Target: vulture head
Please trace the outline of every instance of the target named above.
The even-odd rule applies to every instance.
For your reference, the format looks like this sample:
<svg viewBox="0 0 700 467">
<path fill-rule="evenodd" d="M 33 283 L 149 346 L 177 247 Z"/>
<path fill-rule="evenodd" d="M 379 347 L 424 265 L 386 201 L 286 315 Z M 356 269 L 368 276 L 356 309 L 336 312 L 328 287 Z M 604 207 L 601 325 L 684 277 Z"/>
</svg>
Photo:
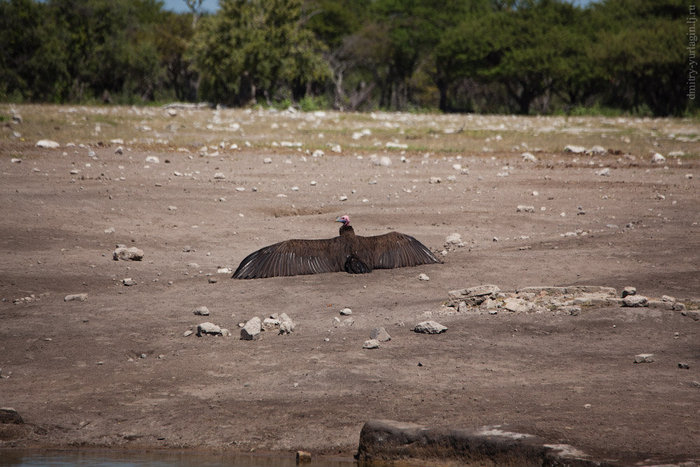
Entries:
<svg viewBox="0 0 700 467">
<path fill-rule="evenodd" d="M 337 218 L 335 222 L 339 222 L 343 223 L 344 226 L 346 226 L 350 225 L 350 219 L 348 215 L 344 215 L 342 216 Z"/>
</svg>

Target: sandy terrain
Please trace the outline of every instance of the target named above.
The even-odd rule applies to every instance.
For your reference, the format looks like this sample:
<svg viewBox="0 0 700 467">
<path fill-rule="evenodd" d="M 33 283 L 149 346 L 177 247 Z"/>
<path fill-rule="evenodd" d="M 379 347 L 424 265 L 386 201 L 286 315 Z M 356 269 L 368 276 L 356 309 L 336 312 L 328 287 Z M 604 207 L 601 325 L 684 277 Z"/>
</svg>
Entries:
<svg viewBox="0 0 700 467">
<path fill-rule="evenodd" d="M 447 312 L 443 306 L 449 290 L 494 283 L 506 293 L 525 286 L 595 285 L 622 288 L 629 285 L 650 298 L 671 295 L 695 310 L 700 296 L 700 146 L 694 121 L 548 117 L 544 118 L 222 111 L 115 108 L 16 107 L 22 123 L 12 123 L 9 106 L 0 107 L 5 119 L 0 138 L 0 406 L 16 408 L 25 425 L 0 425 L 0 447 L 41 447 L 200 448 L 241 451 L 308 451 L 349 456 L 356 450 L 360 428 L 367 419 L 383 418 L 435 426 L 474 427 L 493 424 L 573 445 L 593 456 L 622 462 L 700 460 L 700 320 L 667 309 L 585 305 L 580 313 Z M 337 235 L 336 217 L 348 213 L 358 234 L 373 235 L 395 230 L 412 235 L 439 253 L 448 235 L 459 232 L 465 246 L 449 248 L 442 264 L 353 275 L 339 273 L 243 281 L 216 272 L 221 267 L 235 268 L 243 257 L 260 247 L 289 238 L 325 238 Z M 285 311 L 297 325 L 290 336 L 267 331 L 256 341 L 239 340 L 239 322 Z M 232 337 L 183 335 L 207 320 L 230 330 Z M 112 260 L 116 244 L 139 247 L 146 254 L 141 262 Z M 361 348 L 373 328 L 383 326 L 393 338 L 374 351 Z M 413 333 L 413 325 L 429 318 L 450 328 L 439 336 Z M 606 153 L 589 155 L 563 152 L 566 144 L 604 147 Z M 633 364 L 639 353 L 654 353 L 654 363 Z M 39 139 L 55 140 L 59 149 L 36 148 Z M 209 317 L 194 316 L 193 309 L 204 304 L 212 312 Z M 67 294 L 88 293 L 87 301 L 63 301 Z M 350 306 L 352 325 L 338 312 Z M 667 157 L 662 163 L 650 162 L 655 151 Z M 535 212 L 517 212 L 517 205 L 533 206 Z M 523 160 L 524 151 L 534 154 L 536 162 Z"/>
</svg>

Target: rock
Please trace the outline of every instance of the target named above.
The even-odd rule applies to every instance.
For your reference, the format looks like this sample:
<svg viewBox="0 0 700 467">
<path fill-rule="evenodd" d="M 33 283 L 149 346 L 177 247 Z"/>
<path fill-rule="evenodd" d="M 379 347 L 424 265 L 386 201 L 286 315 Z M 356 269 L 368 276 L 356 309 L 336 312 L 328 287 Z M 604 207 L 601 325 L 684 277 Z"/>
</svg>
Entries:
<svg viewBox="0 0 700 467">
<path fill-rule="evenodd" d="M 441 178 L 439 177 L 430 177 L 429 182 L 431 184 L 438 184 L 442 182 Z"/>
<path fill-rule="evenodd" d="M 534 213 L 535 211 L 535 207 L 533 206 L 522 205 L 518 205 L 516 209 L 516 212 L 523 212 Z"/>
<path fill-rule="evenodd" d="M 123 153 L 123 148 L 122 146 L 118 146 L 115 150 L 115 154 L 120 155 L 124 154 Z"/>
<path fill-rule="evenodd" d="M 45 139 L 41 140 L 40 140 L 36 143 L 36 147 L 52 149 L 59 148 L 60 144 L 57 142 L 51 140 Z"/>
<path fill-rule="evenodd" d="M 483 302 L 488 298 L 491 297 L 500 292 L 500 289 L 494 285 L 483 285 L 464 289 L 453 290 L 448 292 L 449 302 L 449 306 L 457 306 L 462 301 L 466 302 L 467 305 L 472 306 L 480 305 Z"/>
<path fill-rule="evenodd" d="M 676 302 L 676 298 L 671 296 L 666 295 L 662 295 L 661 300 L 661 301 L 666 302 L 674 303 Z"/>
<path fill-rule="evenodd" d="M 623 300 L 623 306 L 630 307 L 645 307 L 649 306 L 649 302 L 646 296 L 639 295 L 628 295 Z"/>
<path fill-rule="evenodd" d="M 689 369 L 690 367 L 691 366 L 687 363 L 683 362 L 679 362 L 678 364 L 678 368 L 681 369 Z"/>
<path fill-rule="evenodd" d="M 692 310 L 694 311 L 686 310 L 682 310 L 681 313 L 682 316 L 685 316 L 689 317 L 695 321 L 699 321 L 700 319 L 700 311 L 698 311 Z"/>
<path fill-rule="evenodd" d="M 654 361 L 654 354 L 646 353 L 642 353 L 644 354 L 639 354 L 635 355 L 634 362 L 635 363 L 650 363 Z"/>
<path fill-rule="evenodd" d="M 428 281 L 431 279 L 426 274 L 422 273 L 421 273 L 418 278 L 421 281 Z"/>
<path fill-rule="evenodd" d="M 603 176 L 610 176 L 610 168 L 605 167 L 607 168 L 603 168 L 594 172 L 596 174 L 594 175 Z"/>
<path fill-rule="evenodd" d="M 241 340 L 257 340 L 260 336 L 262 330 L 262 326 L 260 318 L 254 317 L 246 322 L 241 331 Z"/>
<path fill-rule="evenodd" d="M 652 163 L 657 164 L 664 163 L 666 160 L 666 158 L 658 152 L 652 155 L 651 161 Z"/>
<path fill-rule="evenodd" d="M 531 153 L 529 152 L 525 152 L 521 154 L 523 161 L 528 162 L 537 162 L 537 158 Z"/>
<path fill-rule="evenodd" d="M 374 328 L 370 333 L 370 339 L 376 340 L 380 342 L 386 342 L 392 339 L 391 338 L 391 337 L 383 326 L 378 328 Z"/>
<path fill-rule="evenodd" d="M 192 330 L 188 330 L 183 333 L 184 338 L 185 337 L 188 337 L 193 334 L 193 331 Z"/>
<path fill-rule="evenodd" d="M 222 180 L 226 178 L 224 174 L 222 172 L 218 172 L 214 174 L 214 179 L 218 180 Z"/>
<path fill-rule="evenodd" d="M 285 313 L 281 313 L 279 317 L 279 334 L 290 334 L 295 329 L 295 324 L 289 316 Z"/>
<path fill-rule="evenodd" d="M 447 236 L 445 241 L 445 245 L 449 247 L 450 246 L 454 246 L 461 247 L 465 246 L 459 233 L 452 233 Z"/>
<path fill-rule="evenodd" d="M 210 313 L 209 309 L 205 306 L 199 306 L 193 310 L 193 314 L 201 316 L 208 316 L 211 314 Z"/>
<path fill-rule="evenodd" d="M 77 294 L 70 294 L 65 296 L 64 299 L 65 302 L 74 301 L 86 301 L 88 297 L 88 293 L 79 293 Z"/>
<path fill-rule="evenodd" d="M 586 148 L 581 146 L 573 145 L 568 145 L 564 147 L 564 152 L 567 152 L 575 154 L 582 154 L 586 152 Z"/>
<path fill-rule="evenodd" d="M 344 316 L 347 316 L 352 314 L 352 310 L 349 308 L 342 308 L 339 313 Z"/>
<path fill-rule="evenodd" d="M 603 155 L 607 153 L 607 150 L 603 147 L 599 145 L 593 145 L 587 152 L 591 154 L 598 155 Z"/>
<path fill-rule="evenodd" d="M 628 296 L 635 295 L 636 295 L 636 288 L 631 286 L 628 286 L 624 288 L 621 295 L 623 299 L 624 298 Z"/>
<path fill-rule="evenodd" d="M 418 333 L 433 334 L 437 334 L 441 333 L 446 332 L 448 328 L 441 324 L 434 321 L 425 321 L 419 323 L 415 326 L 413 330 Z"/>
<path fill-rule="evenodd" d="M 12 408 L 8 407 L 0 408 L 0 424 L 25 424 L 22 418 L 16 410 Z"/>
<path fill-rule="evenodd" d="M 522 299 L 518 298 L 507 298 L 504 302 L 504 308 L 511 312 L 517 312 L 522 313 L 530 311 L 530 304 L 526 301 Z"/>
<path fill-rule="evenodd" d="M 300 450 L 296 452 L 296 463 L 298 464 L 311 462 L 312 458 L 310 452 Z"/>
<path fill-rule="evenodd" d="M 125 286 L 133 286 L 137 284 L 132 278 L 125 278 L 123 279 L 122 280 L 122 284 Z"/>
<path fill-rule="evenodd" d="M 375 339 L 371 339 L 364 342 L 362 348 L 365 349 L 375 349 L 380 347 L 380 342 Z"/>
<path fill-rule="evenodd" d="M 205 335 L 223 335 L 222 330 L 219 326 L 214 324 L 210 322 L 204 322 L 199 324 L 197 328 L 197 336 L 200 337 L 204 334 Z"/>
<path fill-rule="evenodd" d="M 122 246 L 118 246 L 113 253 L 113 257 L 114 261 L 121 260 L 141 261 L 144 256 L 144 252 L 138 248 L 132 247 L 127 248 Z"/>
</svg>

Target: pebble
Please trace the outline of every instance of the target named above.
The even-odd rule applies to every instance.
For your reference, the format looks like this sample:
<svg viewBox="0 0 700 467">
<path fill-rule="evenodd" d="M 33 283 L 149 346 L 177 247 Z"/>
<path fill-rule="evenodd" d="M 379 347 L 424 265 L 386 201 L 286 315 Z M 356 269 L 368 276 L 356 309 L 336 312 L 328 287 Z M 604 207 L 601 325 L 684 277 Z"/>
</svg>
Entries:
<svg viewBox="0 0 700 467">
<path fill-rule="evenodd" d="M 156 156 L 147 156 L 145 160 L 146 163 L 152 163 L 156 164 L 160 163 L 160 161 L 158 157 Z"/>
<path fill-rule="evenodd" d="M 344 316 L 347 316 L 352 314 L 352 310 L 349 308 L 344 308 L 340 310 L 340 314 Z"/>
<path fill-rule="evenodd" d="M 391 337 L 384 327 L 378 327 L 380 328 L 375 328 L 371 330 L 370 335 L 370 339 L 376 340 L 380 342 L 386 342 L 392 339 L 391 338 Z"/>
<path fill-rule="evenodd" d="M 631 295 L 636 295 L 637 292 L 635 287 L 630 286 L 626 286 L 623 290 L 621 295 L 623 299 L 624 298 Z"/>
<path fill-rule="evenodd" d="M 577 154 L 581 154 L 586 152 L 586 148 L 581 146 L 573 145 L 568 145 L 564 147 L 564 152 L 567 152 Z"/>
<path fill-rule="evenodd" d="M 126 278 L 122 279 L 122 284 L 125 286 L 132 286 L 136 285 L 136 282 L 131 278 Z"/>
<path fill-rule="evenodd" d="M 627 295 L 623 300 L 623 306 L 630 307 L 645 307 L 649 306 L 649 302 L 647 297 L 640 295 Z"/>
<path fill-rule="evenodd" d="M 535 208 L 534 206 L 522 205 L 518 205 L 516 209 L 516 212 L 522 212 L 533 213 L 535 212 Z"/>
<path fill-rule="evenodd" d="M 211 314 L 210 313 L 209 309 L 205 306 L 199 306 L 193 310 L 194 315 L 204 316 L 208 316 Z"/>
<path fill-rule="evenodd" d="M 437 334 L 442 333 L 447 331 L 447 327 L 437 322 L 433 321 L 425 321 L 419 323 L 414 327 L 413 331 L 417 333 L 433 334 Z"/>
<path fill-rule="evenodd" d="M 113 258 L 115 261 L 120 260 L 124 260 L 141 261 L 144 256 L 144 252 L 136 247 L 131 247 L 127 248 L 123 246 L 118 246 L 113 252 Z"/>
<path fill-rule="evenodd" d="M 266 164 L 270 164 L 272 163 L 272 159 L 268 157 L 267 157 L 263 159 L 263 163 Z"/>
<path fill-rule="evenodd" d="M 608 167 L 601 169 L 594 172 L 596 174 L 594 175 L 603 176 L 610 176 L 610 168 L 606 168 Z"/>
<path fill-rule="evenodd" d="M 666 161 L 666 158 L 661 154 L 657 152 L 658 153 L 653 154 L 651 161 L 653 163 L 658 164 L 662 163 Z"/>
<path fill-rule="evenodd" d="M 222 328 L 215 324 L 210 322 L 202 322 L 197 327 L 197 336 L 200 337 L 204 334 L 205 335 L 223 335 Z"/>
<path fill-rule="evenodd" d="M 65 296 L 64 299 L 65 302 L 74 301 L 86 301 L 88 297 L 88 293 L 79 293 L 77 294 L 70 294 Z"/>
<path fill-rule="evenodd" d="M 39 140 L 36 144 L 36 147 L 52 149 L 58 148 L 61 146 L 58 142 L 46 139 L 41 139 L 43 140 Z"/>
<path fill-rule="evenodd" d="M 644 354 L 639 354 L 635 355 L 634 359 L 634 363 L 650 363 L 654 361 L 654 354 L 648 353 L 642 353 Z"/>
<path fill-rule="evenodd" d="M 187 337 L 193 334 L 194 332 L 192 330 L 188 330 L 183 333 L 184 338 L 185 337 Z"/>
<path fill-rule="evenodd" d="M 423 273 L 421 273 L 418 277 L 419 280 L 422 281 L 428 281 L 430 280 L 429 276 Z"/>
<path fill-rule="evenodd" d="M 376 349 L 380 347 L 380 342 L 375 339 L 371 339 L 364 342 L 362 348 L 365 349 Z"/>
<path fill-rule="evenodd" d="M 222 180 L 226 178 L 224 174 L 220 172 L 218 172 L 214 174 L 214 179 L 218 180 Z"/>
<path fill-rule="evenodd" d="M 291 318 L 284 312 L 279 315 L 279 334 L 290 334 L 295 329 L 295 324 Z"/>
<path fill-rule="evenodd" d="M 464 242 L 463 242 L 460 234 L 458 233 L 452 233 L 447 236 L 445 240 L 445 245 L 448 246 L 453 246 L 462 247 L 464 246 Z"/>
<path fill-rule="evenodd" d="M 257 340 L 260 336 L 262 329 L 262 323 L 259 317 L 254 317 L 246 322 L 241 331 L 241 340 Z"/>
<path fill-rule="evenodd" d="M 523 161 L 530 162 L 537 162 L 537 158 L 531 153 L 529 152 L 525 152 L 521 154 Z"/>
<path fill-rule="evenodd" d="M 519 298 L 507 298 L 504 302 L 504 308 L 511 312 L 526 312 L 530 311 L 530 307 L 528 303 L 524 300 Z"/>
</svg>

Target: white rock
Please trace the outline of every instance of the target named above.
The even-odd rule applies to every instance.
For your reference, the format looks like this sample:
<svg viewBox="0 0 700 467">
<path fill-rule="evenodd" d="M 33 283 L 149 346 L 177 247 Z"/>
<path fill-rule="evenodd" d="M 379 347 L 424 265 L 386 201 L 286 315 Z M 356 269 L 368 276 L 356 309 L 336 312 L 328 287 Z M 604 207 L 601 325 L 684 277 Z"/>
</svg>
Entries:
<svg viewBox="0 0 700 467">
<path fill-rule="evenodd" d="M 450 234 L 446 237 L 445 244 L 450 245 L 452 245 L 460 247 L 464 246 L 464 244 L 459 233 L 454 233 Z"/>
<path fill-rule="evenodd" d="M 504 308 L 511 312 L 528 312 L 530 309 L 530 307 L 526 301 L 522 299 L 518 298 L 507 298 L 504 302 Z"/>
<path fill-rule="evenodd" d="M 318 149 L 314 151 L 313 150 L 312 157 L 316 158 L 321 157 L 322 157 L 325 155 L 324 151 Z"/>
<path fill-rule="evenodd" d="M 65 296 L 64 299 L 65 302 L 72 301 L 86 301 L 88 297 L 88 293 L 80 293 L 78 294 L 70 294 Z"/>
<path fill-rule="evenodd" d="M 221 172 L 216 172 L 214 175 L 214 179 L 221 180 L 225 179 L 226 178 L 224 174 Z"/>
<path fill-rule="evenodd" d="M 429 276 L 423 273 L 421 273 L 418 277 L 419 280 L 422 281 L 428 281 L 430 280 Z"/>
<path fill-rule="evenodd" d="M 132 286 L 136 285 L 136 282 L 131 278 L 126 278 L 122 279 L 123 286 Z"/>
<path fill-rule="evenodd" d="M 442 182 L 441 178 L 439 177 L 430 177 L 429 182 L 431 184 L 438 184 Z"/>
<path fill-rule="evenodd" d="M 263 159 L 263 163 L 266 164 L 270 164 L 272 163 L 272 159 L 268 157 L 267 157 Z"/>
<path fill-rule="evenodd" d="M 143 260 L 144 252 L 138 248 L 132 247 L 127 248 L 122 246 L 118 246 L 113 252 L 113 260 L 127 260 L 138 261 Z"/>
<path fill-rule="evenodd" d="M 435 334 L 446 332 L 448 328 L 441 324 L 434 321 L 425 321 L 419 323 L 415 326 L 413 330 L 418 333 Z"/>
<path fill-rule="evenodd" d="M 22 159 L 18 158 L 12 158 L 11 161 L 13 163 L 21 163 L 22 161 Z"/>
<path fill-rule="evenodd" d="M 115 154 L 121 155 L 123 154 L 123 150 L 122 146 L 118 146 L 115 150 Z"/>
<path fill-rule="evenodd" d="M 254 317 L 245 323 L 245 324 L 241 330 L 241 340 L 255 340 L 259 338 L 262 328 L 262 323 L 259 317 Z"/>
<path fill-rule="evenodd" d="M 61 146 L 58 142 L 46 139 L 41 139 L 43 140 L 39 140 L 36 144 L 36 147 L 53 149 L 58 148 Z"/>
<path fill-rule="evenodd" d="M 295 324 L 291 318 L 285 313 L 281 313 L 279 317 L 280 324 L 279 327 L 279 334 L 290 334 L 295 329 Z"/>
<path fill-rule="evenodd" d="M 347 316 L 352 314 L 352 310 L 349 308 L 342 308 L 339 313 L 344 316 Z"/>
<path fill-rule="evenodd" d="M 160 161 L 158 157 L 156 156 L 147 156 L 145 160 L 146 163 L 152 163 L 156 164 L 160 163 Z"/>
<path fill-rule="evenodd" d="M 225 267 L 221 267 L 223 268 L 218 268 L 217 271 L 218 274 L 230 274 L 233 272 L 231 268 Z"/>
<path fill-rule="evenodd" d="M 524 212 L 533 213 L 535 212 L 535 208 L 534 206 L 522 205 L 518 205 L 516 209 L 516 212 Z"/>
<path fill-rule="evenodd" d="M 193 310 L 193 314 L 201 316 L 209 316 L 210 312 L 209 309 L 205 306 L 199 306 Z"/>
<path fill-rule="evenodd" d="M 573 145 L 566 145 L 564 149 L 565 152 L 568 152 L 576 154 L 581 154 L 586 152 L 586 148 L 581 146 Z"/>
<path fill-rule="evenodd" d="M 644 354 L 639 354 L 635 355 L 634 362 L 635 363 L 649 363 L 654 362 L 654 354 L 648 353 L 642 353 Z"/>
<path fill-rule="evenodd" d="M 523 161 L 530 162 L 537 162 L 537 158 L 531 153 L 529 152 L 525 152 L 521 154 Z"/>
<path fill-rule="evenodd" d="M 607 153 L 607 150 L 603 147 L 599 145 L 594 145 L 594 146 L 590 148 L 588 152 L 592 154 L 599 155 L 603 155 Z"/>
<path fill-rule="evenodd" d="M 666 158 L 658 152 L 652 155 L 651 162 L 656 164 L 665 162 L 666 160 Z"/>
<path fill-rule="evenodd" d="M 364 342 L 362 348 L 365 349 L 376 349 L 380 347 L 380 342 L 375 339 L 371 339 Z"/>
<path fill-rule="evenodd" d="M 201 337 L 202 334 L 207 335 L 207 334 L 214 335 L 223 335 L 222 330 L 219 326 L 214 324 L 210 322 L 205 322 L 198 325 L 197 330 L 197 336 Z"/>
<path fill-rule="evenodd" d="M 634 294 L 636 295 L 629 295 L 623 298 L 623 306 L 630 307 L 645 307 L 649 306 L 648 298 L 644 296 Z"/>
<path fill-rule="evenodd" d="M 391 340 L 391 337 L 384 327 L 378 327 L 380 328 L 375 328 L 371 330 L 370 335 L 370 339 L 372 339 L 376 340 L 380 342 L 386 342 Z"/>
<path fill-rule="evenodd" d="M 599 170 L 596 170 L 594 173 L 599 176 L 610 176 L 610 168 L 606 167 Z"/>
</svg>

